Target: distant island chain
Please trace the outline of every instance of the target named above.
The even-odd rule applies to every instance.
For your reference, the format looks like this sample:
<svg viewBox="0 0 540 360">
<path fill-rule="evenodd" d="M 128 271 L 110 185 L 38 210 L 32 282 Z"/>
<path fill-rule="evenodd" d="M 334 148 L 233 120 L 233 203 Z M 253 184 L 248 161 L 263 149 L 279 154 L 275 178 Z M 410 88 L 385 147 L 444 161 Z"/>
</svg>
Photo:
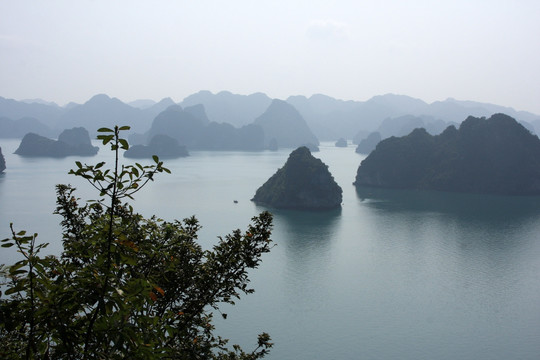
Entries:
<svg viewBox="0 0 540 360">
<path fill-rule="evenodd" d="M 429 104 L 417 99 L 391 94 L 372 98 L 365 102 L 348 102 L 316 94 L 309 99 L 297 95 L 286 100 L 270 99 L 265 94 L 237 95 L 226 92 L 215 94 L 202 91 L 187 98 L 179 105 L 167 98 L 159 102 L 140 102 L 138 107 L 104 95 L 97 95 L 84 104 L 72 104 L 63 108 L 56 105 L 0 98 L 0 138 L 18 138 L 22 141 L 14 154 L 31 157 L 95 156 L 99 149 L 90 142 L 99 127 L 130 125 L 130 148 L 123 156 L 131 158 L 151 158 L 154 154 L 165 160 L 189 156 L 189 152 L 198 150 L 259 151 L 292 150 L 286 164 L 258 189 L 252 200 L 257 203 L 279 208 L 312 209 L 332 209 L 340 206 L 342 189 L 335 181 L 325 165 L 310 153 L 317 151 L 321 141 L 333 141 L 336 147 L 348 148 L 366 156 L 357 168 L 355 187 L 371 187 L 517 195 L 540 195 L 540 141 L 535 134 L 540 124 L 540 116 L 494 105 L 452 100 Z M 0 173 L 10 170 L 0 148 Z M 357 146 L 349 148 L 348 141 Z"/>
</svg>

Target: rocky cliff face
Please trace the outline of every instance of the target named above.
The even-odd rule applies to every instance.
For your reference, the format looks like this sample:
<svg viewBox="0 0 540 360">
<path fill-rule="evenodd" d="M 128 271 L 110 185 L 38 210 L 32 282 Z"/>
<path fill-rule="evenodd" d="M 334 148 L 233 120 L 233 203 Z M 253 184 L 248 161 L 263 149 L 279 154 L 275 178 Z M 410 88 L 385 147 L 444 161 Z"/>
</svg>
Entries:
<svg viewBox="0 0 540 360">
<path fill-rule="evenodd" d="M 314 158 L 307 147 L 300 147 L 291 153 L 285 165 L 281 168 L 264 184 L 257 190 L 255 195 L 252 200 L 257 203 L 277 208 L 284 208 L 318 210 L 337 208 L 341 206 L 342 198 L 342 190 L 336 182 L 328 170 L 327 166 L 319 159 Z"/>
<path fill-rule="evenodd" d="M 4 171 L 6 167 L 5 164 L 5 160 L 2 153 L 1 148 L 0 146 L 0 173 Z"/>
<path fill-rule="evenodd" d="M 416 129 L 407 136 L 399 138 L 394 137 L 383 140 L 371 154 L 363 161 L 358 169 L 355 185 L 395 188 L 423 189 L 462 192 L 504 194 L 511 195 L 540 195 L 540 140 L 512 118 L 503 114 L 495 114 L 490 119 L 470 117 L 465 120 L 457 130 L 454 126 L 448 127 L 441 135 L 432 136 L 423 129 Z"/>
</svg>

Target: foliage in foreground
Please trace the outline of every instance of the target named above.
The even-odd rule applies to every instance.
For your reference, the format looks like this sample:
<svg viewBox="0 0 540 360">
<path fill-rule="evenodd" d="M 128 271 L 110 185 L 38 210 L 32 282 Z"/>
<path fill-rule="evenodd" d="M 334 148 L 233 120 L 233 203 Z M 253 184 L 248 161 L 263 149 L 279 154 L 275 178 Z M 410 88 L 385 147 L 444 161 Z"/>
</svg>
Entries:
<svg viewBox="0 0 540 360">
<path fill-rule="evenodd" d="M 251 293 L 247 271 L 258 266 L 262 254 L 270 251 L 272 216 L 265 211 L 253 219 L 246 232 L 237 230 L 221 239 L 212 250 L 203 250 L 196 240 L 200 225 L 194 217 L 181 221 L 167 222 L 155 217 L 144 218 L 122 199 L 130 198 L 159 172 L 170 172 L 156 156 L 152 166 L 119 166 L 118 152 L 129 148 L 128 142 L 120 137 L 120 132 L 128 127 L 110 129 L 101 129 L 99 138 L 116 153 L 114 169 L 104 170 L 104 163 L 88 165 L 77 162 L 77 169 L 69 172 L 85 178 L 100 192 L 100 199 L 81 204 L 74 194 L 75 189 L 68 185 L 57 185 L 57 213 L 62 217 L 64 249 L 60 256 L 40 256 L 40 252 L 47 244 L 36 244 L 36 236 L 16 231 L 11 226 L 12 238 L 2 240 L 2 247 L 16 246 L 24 258 L 11 266 L 2 266 L 3 291 L 0 295 L 0 359 L 37 358 L 68 359 L 259 359 L 269 352 L 271 338 L 265 333 L 259 335 L 256 348 L 251 352 L 246 352 L 236 345 L 229 348 L 226 340 L 213 333 L 212 317 L 222 303 L 232 304 L 243 293 Z"/>
</svg>

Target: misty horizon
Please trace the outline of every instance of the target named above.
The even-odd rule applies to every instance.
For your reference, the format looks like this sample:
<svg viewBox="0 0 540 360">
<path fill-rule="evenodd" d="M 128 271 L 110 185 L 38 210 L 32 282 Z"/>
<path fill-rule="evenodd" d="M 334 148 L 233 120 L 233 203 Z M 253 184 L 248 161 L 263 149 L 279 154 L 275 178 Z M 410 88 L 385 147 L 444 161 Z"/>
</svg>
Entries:
<svg viewBox="0 0 540 360">
<path fill-rule="evenodd" d="M 537 65 L 540 54 L 535 35 L 540 33 L 540 3 L 533 1 L 507 2 L 503 1 L 475 2 L 460 1 L 427 3 L 420 1 L 401 2 L 393 0 L 374 2 L 256 2 L 177 2 L 157 3 L 118 1 L 113 4 L 104 1 L 78 2 L 59 0 L 50 2 L 4 2 L 0 4 L 0 47 L 4 55 L 0 60 L 0 95 L 20 99 L 43 99 L 63 105 L 71 101 L 81 103 L 95 94 L 108 93 L 127 102 L 143 99 L 158 100 L 169 96 L 178 101 L 204 88 L 215 93 L 225 90 L 238 94 L 250 94 L 260 91 L 272 98 L 283 99 L 296 94 L 326 94 L 337 99 L 366 101 L 376 94 L 403 94 L 431 103 L 452 97 L 499 105 L 540 114 L 540 69 Z"/>
</svg>

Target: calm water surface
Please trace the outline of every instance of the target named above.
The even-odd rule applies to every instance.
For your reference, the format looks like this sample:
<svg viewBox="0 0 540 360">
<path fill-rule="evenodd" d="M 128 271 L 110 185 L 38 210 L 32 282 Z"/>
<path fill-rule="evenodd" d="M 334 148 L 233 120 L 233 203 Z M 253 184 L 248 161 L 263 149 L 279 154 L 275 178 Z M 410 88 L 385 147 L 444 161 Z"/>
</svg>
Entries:
<svg viewBox="0 0 540 360">
<path fill-rule="evenodd" d="M 316 155 L 326 163 L 345 193 L 342 210 L 326 212 L 274 211 L 275 223 L 273 235 L 276 247 L 264 257 L 261 267 L 252 272 L 252 285 L 257 292 L 241 299 L 235 307 L 225 307 L 229 319 L 217 322 L 219 333 L 248 349 L 255 347 L 257 332 L 269 332 L 275 344 L 269 359 L 539 359 L 540 352 L 540 199 L 369 189 L 356 190 L 352 185 L 358 165 L 363 157 L 354 153 L 354 147 L 338 148 L 326 143 Z M 257 188 L 285 162 L 290 150 L 276 152 L 192 152 L 190 157 L 165 162 L 174 174 L 162 176 L 137 196 L 134 207 L 147 216 L 154 214 L 168 220 L 196 215 L 202 224 L 200 243 L 208 249 L 219 237 L 238 227 L 245 228 L 251 218 L 266 209 L 249 202 Z M 54 184 L 70 183 L 78 187 L 80 198 L 90 199 L 95 197 L 88 185 L 67 173 L 77 159 L 26 159 L 12 154 L 20 142 L 0 140 L 8 168 L 0 178 L 0 238 L 9 236 L 9 223 L 14 222 L 16 228 L 39 233 L 38 240 L 50 242 L 49 252 L 60 252 L 59 216 L 51 215 L 55 205 Z M 113 158 L 102 148 L 97 157 L 84 159 L 90 163 Z M 11 262 L 15 254 L 1 249 L 0 263 Z"/>
</svg>

